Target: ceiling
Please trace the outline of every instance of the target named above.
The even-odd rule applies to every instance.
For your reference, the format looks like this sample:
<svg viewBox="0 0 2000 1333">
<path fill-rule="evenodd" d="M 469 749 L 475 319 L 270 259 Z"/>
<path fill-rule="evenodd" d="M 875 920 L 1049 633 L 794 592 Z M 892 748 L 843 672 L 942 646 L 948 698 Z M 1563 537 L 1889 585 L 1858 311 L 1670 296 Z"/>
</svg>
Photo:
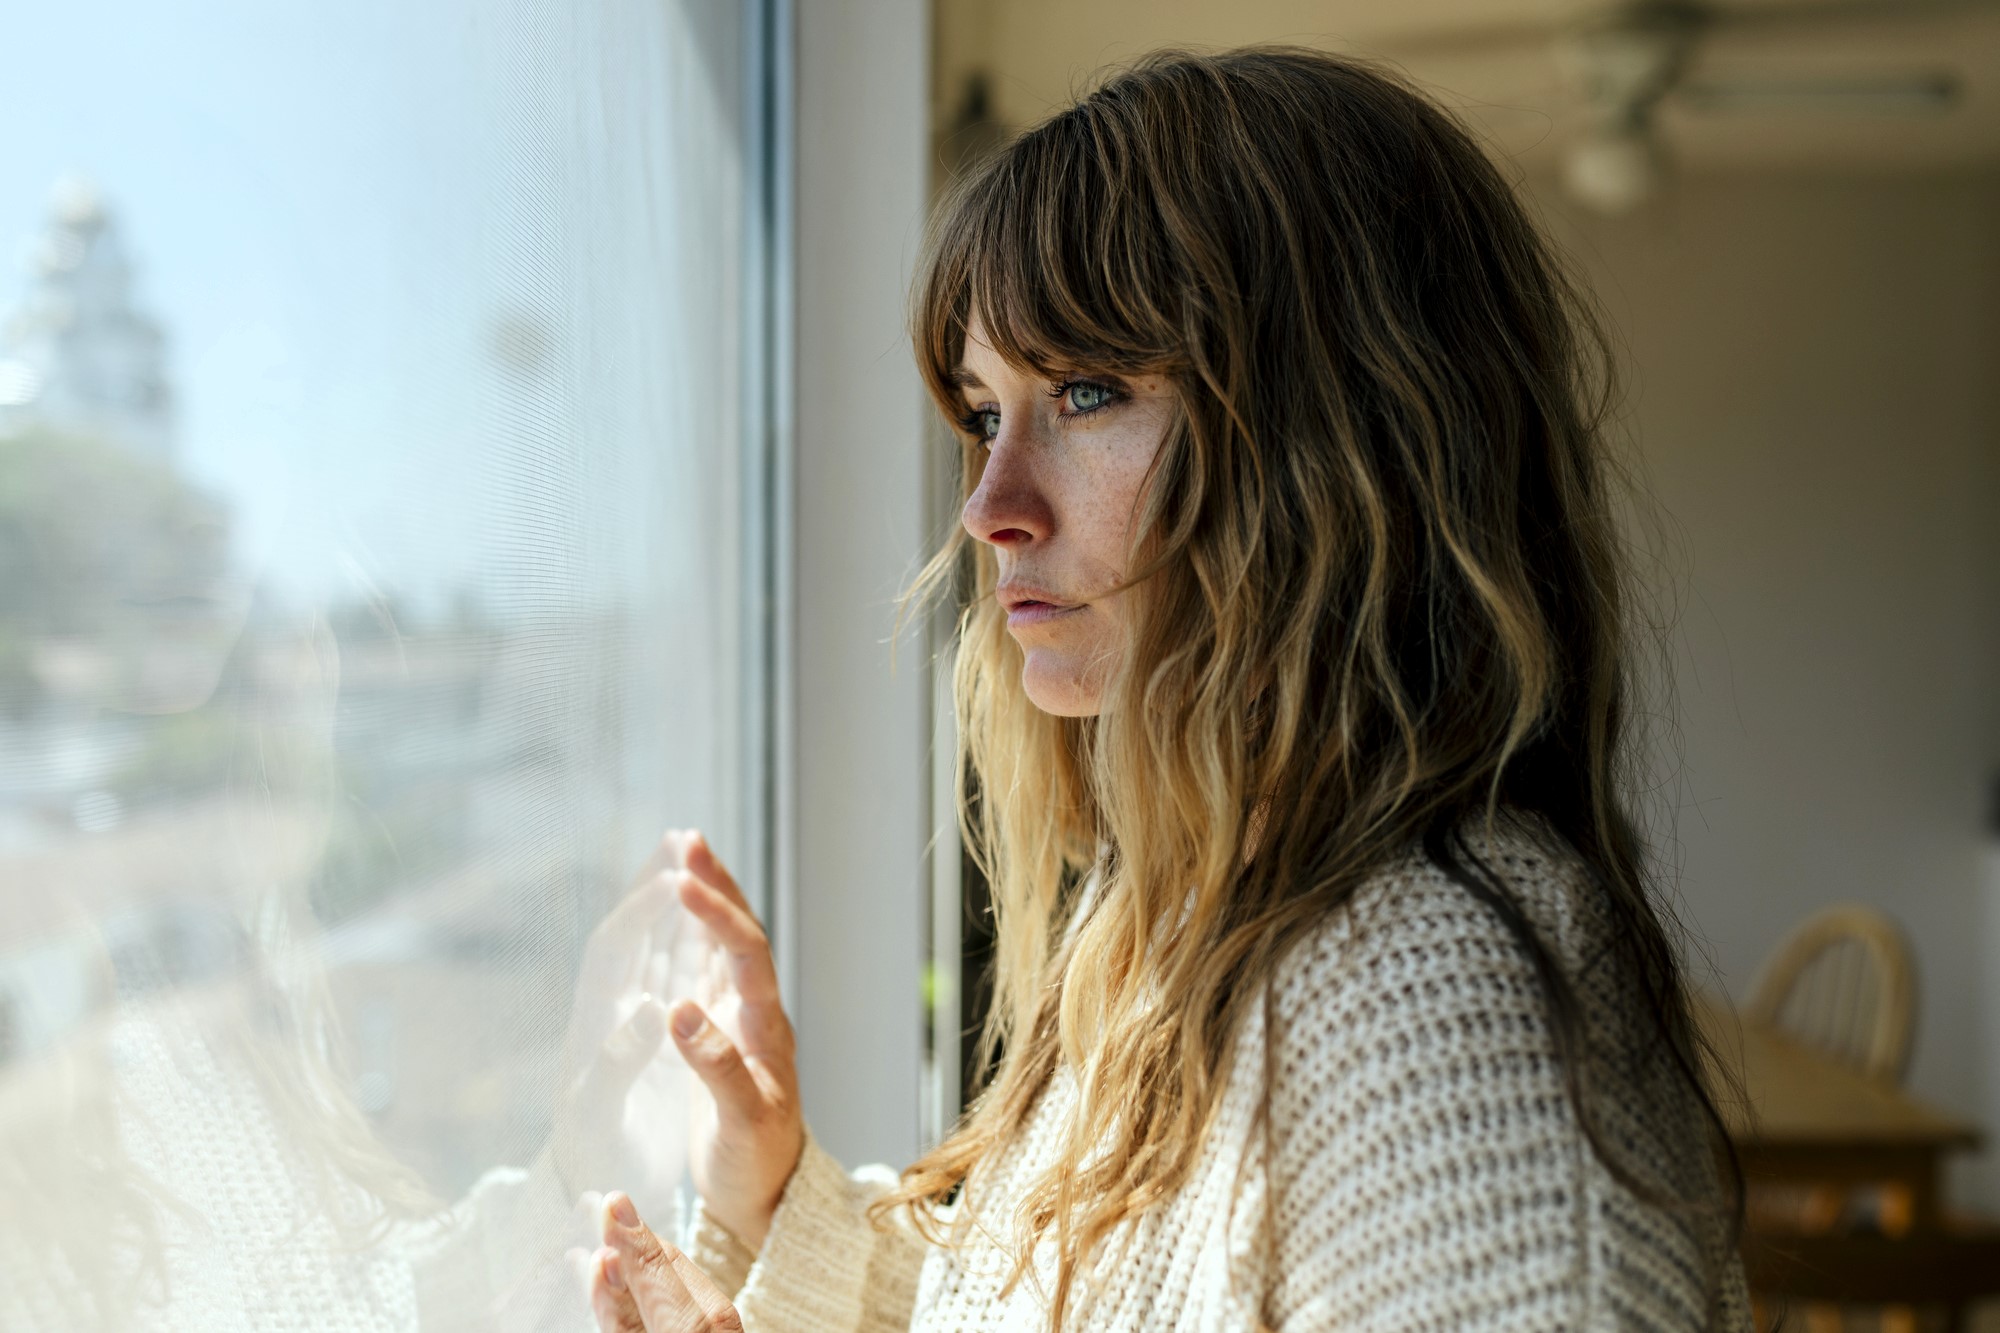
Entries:
<svg viewBox="0 0 2000 1333">
<path fill-rule="evenodd" d="M 1064 104 L 1102 68 L 1164 44 L 1214 48 L 1271 40 L 1314 45 L 1391 60 L 1425 84 L 1487 136 L 1496 150 L 1530 170 L 1551 168 L 1583 112 L 1556 48 L 1556 33 L 1582 16 L 1605 11 L 1566 0 L 1007 0 L 935 0 L 940 125 L 950 125 L 961 107 L 968 73 L 985 71 L 995 118 L 1008 127 L 1029 124 Z M 2000 0 L 1928 12 L 1912 3 L 1909 15 L 1720 26 L 1703 35 L 1686 76 L 1691 83 L 1730 79 L 1852 81 L 1937 73 L 1955 76 L 1962 95 L 1949 111 L 1869 116 L 1815 105 L 1731 111 L 1699 110 L 1669 98 L 1657 122 L 1672 159 L 1683 170 L 1750 168 L 1929 171 L 2000 166 Z M 1815 0 L 1747 0 L 1726 7 L 1771 18 Z"/>
</svg>

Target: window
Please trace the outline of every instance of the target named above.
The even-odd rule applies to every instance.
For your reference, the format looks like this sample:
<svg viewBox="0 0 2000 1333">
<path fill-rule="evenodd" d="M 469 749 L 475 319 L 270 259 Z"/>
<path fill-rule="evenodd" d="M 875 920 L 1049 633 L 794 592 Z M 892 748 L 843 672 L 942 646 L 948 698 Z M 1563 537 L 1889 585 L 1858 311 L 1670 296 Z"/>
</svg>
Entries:
<svg viewBox="0 0 2000 1333">
<path fill-rule="evenodd" d="M 753 884 L 769 861 L 766 399 L 761 7 L 722 0 L 362 0 L 315 6 L 85 2 L 10 15 L 14 68 L 1 86 L 0 253 L 26 256 L 0 283 L 0 1325 L 8 1328 L 571 1327 L 584 1315 L 561 1264 L 572 1184 L 547 1153 L 580 950 L 668 824 L 698 825 Z"/>
</svg>

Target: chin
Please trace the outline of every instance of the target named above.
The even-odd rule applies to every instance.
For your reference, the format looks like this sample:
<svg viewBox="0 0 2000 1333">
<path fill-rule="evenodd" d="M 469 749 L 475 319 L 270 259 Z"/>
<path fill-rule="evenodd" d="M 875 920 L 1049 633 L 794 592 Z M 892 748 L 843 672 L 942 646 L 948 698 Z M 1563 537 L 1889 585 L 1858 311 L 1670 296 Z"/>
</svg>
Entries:
<svg viewBox="0 0 2000 1333">
<path fill-rule="evenodd" d="M 1087 717 L 1099 714 L 1103 689 L 1101 681 L 1084 664 L 1063 660 L 1067 656 L 1044 651 L 1029 651 L 1023 664 L 1022 683 L 1029 700 L 1043 712 L 1062 717 Z"/>
</svg>

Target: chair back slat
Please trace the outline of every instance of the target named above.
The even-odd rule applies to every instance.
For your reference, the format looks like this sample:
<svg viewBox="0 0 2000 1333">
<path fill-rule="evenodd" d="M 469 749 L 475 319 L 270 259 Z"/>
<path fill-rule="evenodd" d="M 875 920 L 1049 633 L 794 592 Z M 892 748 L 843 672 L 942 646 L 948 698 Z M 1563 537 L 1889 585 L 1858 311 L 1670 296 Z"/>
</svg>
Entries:
<svg viewBox="0 0 2000 1333">
<path fill-rule="evenodd" d="M 1907 1063 L 1915 1008 L 1915 976 L 1909 950 L 1899 929 L 1889 918 L 1865 906 L 1845 905 L 1825 910 L 1806 920 L 1773 952 L 1744 1011 L 1748 1018 L 1776 1027 L 1811 1048 L 1887 1082 L 1900 1082 Z"/>
</svg>

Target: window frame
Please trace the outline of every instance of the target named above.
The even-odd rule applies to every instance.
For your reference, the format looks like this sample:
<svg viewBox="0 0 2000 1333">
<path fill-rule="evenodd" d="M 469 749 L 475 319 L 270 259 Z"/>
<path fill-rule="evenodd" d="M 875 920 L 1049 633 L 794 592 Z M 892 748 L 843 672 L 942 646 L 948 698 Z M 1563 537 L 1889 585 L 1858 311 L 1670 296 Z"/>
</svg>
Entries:
<svg viewBox="0 0 2000 1333">
<path fill-rule="evenodd" d="M 940 532 L 929 408 L 909 353 L 904 304 L 929 196 L 929 6 L 926 0 L 761 0 L 769 30 L 771 162 L 770 445 L 775 483 L 770 492 L 771 778 L 770 920 L 789 1011 L 798 1032 L 803 1109 L 816 1137 L 843 1161 L 907 1164 L 939 1126 L 925 1057 L 931 1019 L 923 1004 L 938 861 L 956 859 L 955 815 L 936 799 L 932 653 L 923 626 L 898 628 L 896 600 Z"/>
</svg>

